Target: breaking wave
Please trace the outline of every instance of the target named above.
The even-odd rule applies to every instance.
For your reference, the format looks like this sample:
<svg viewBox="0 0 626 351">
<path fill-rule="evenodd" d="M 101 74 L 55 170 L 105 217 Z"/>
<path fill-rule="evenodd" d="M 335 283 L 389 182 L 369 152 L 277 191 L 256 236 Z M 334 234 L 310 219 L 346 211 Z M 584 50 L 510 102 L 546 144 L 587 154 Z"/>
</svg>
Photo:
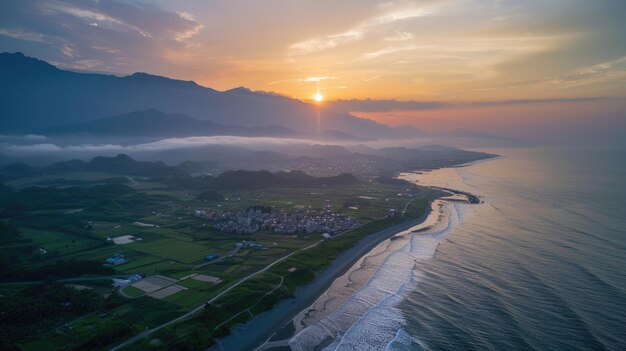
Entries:
<svg viewBox="0 0 626 351">
<path fill-rule="evenodd" d="M 426 232 L 412 233 L 410 229 L 397 235 L 408 237 L 401 246 L 391 245 L 387 256 L 366 284 L 349 298 L 343 305 L 330 314 L 302 330 L 288 342 L 293 351 L 335 350 L 385 350 L 426 349 L 425 345 L 407 334 L 403 329 L 405 321 L 398 305 L 417 284 L 421 280 L 422 274 L 416 265 L 433 257 L 440 242 L 460 220 L 459 209 L 463 205 L 456 203 L 447 203 L 442 210 L 447 213 L 438 225 Z"/>
</svg>

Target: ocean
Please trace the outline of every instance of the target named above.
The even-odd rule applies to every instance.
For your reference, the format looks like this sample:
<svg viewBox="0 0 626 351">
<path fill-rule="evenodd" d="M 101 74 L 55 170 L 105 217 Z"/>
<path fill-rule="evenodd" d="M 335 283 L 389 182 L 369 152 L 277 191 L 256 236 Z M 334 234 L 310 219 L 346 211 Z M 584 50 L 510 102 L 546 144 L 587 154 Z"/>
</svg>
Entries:
<svg viewBox="0 0 626 351">
<path fill-rule="evenodd" d="M 626 150 L 545 148 L 521 149 L 486 150 L 502 157 L 462 167 L 442 169 L 424 173 L 406 173 L 400 177 L 423 184 L 464 190 L 480 196 L 484 201 L 480 206 L 446 201 L 440 207 L 437 225 L 412 229 L 382 243 L 356 264 L 294 322 L 298 329 L 288 343 L 293 350 L 626 350 Z"/>
<path fill-rule="evenodd" d="M 421 278 L 397 306 L 404 320 L 396 339 L 387 349 L 465 350 L 626 350 L 626 150 L 596 149 L 535 148 L 490 150 L 501 158 L 464 167 L 434 171 L 418 177 L 422 183 L 466 190 L 481 196 L 485 202 L 479 206 L 462 205 L 460 221 L 442 240 L 433 258 L 418 262 L 415 268 Z"/>
</svg>

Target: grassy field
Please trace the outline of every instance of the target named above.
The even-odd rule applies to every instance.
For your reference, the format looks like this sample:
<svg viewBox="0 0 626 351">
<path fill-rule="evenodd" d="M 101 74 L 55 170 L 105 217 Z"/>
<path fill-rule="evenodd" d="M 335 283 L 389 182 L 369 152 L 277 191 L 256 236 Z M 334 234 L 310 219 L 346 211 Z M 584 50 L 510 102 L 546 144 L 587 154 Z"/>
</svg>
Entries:
<svg viewBox="0 0 626 351">
<path fill-rule="evenodd" d="M 184 307 L 193 307 L 204 302 L 206 297 L 206 292 L 201 290 L 189 289 L 188 290 L 184 290 L 177 293 L 169 296 L 162 300 Z"/>
<path fill-rule="evenodd" d="M 213 252 L 214 250 L 206 246 L 168 238 L 151 241 L 145 241 L 131 243 L 126 245 L 128 248 L 166 259 L 170 259 L 185 263 L 191 263 L 201 261 L 203 257 Z"/>
<path fill-rule="evenodd" d="M 21 231 L 23 238 L 30 239 L 41 248 L 51 254 L 61 256 L 75 252 L 82 251 L 97 247 L 102 246 L 104 242 L 93 239 L 70 234 L 58 231 L 51 231 L 28 228 L 23 228 Z"/>
<path fill-rule="evenodd" d="M 128 286 L 124 288 L 123 287 L 122 292 L 126 295 L 132 297 L 137 297 L 145 294 L 145 292 L 139 289 L 132 286 Z"/>
<path fill-rule="evenodd" d="M 317 248 L 297 255 L 246 282 L 222 297 L 216 305 L 221 314 L 216 315 L 213 327 L 244 310 L 250 310 L 246 315 L 260 313 L 291 293 L 295 287 L 311 279 L 316 271 L 329 264 L 335 256 L 365 234 L 392 224 L 384 219 L 389 208 L 401 209 L 414 198 L 407 212 L 408 216 L 418 215 L 430 200 L 424 188 L 407 189 L 397 185 L 366 183 L 351 186 L 307 188 L 278 188 L 249 191 L 224 191 L 225 201 L 197 201 L 198 192 L 171 190 L 158 183 L 149 183 L 137 178 L 138 183 L 132 186 L 141 193 L 107 199 L 106 205 L 94 205 L 82 200 L 85 206 L 72 207 L 66 202 L 61 209 L 52 205 L 23 211 L 16 222 L 23 237 L 34 244 L 38 251 L 24 257 L 23 261 L 33 267 L 48 265 L 55 261 L 75 259 L 101 262 L 117 253 L 124 254 L 130 261 L 112 268 L 120 275 L 132 274 L 161 275 L 177 280 L 192 274 L 204 274 L 222 278 L 222 283 L 214 284 L 187 278 L 177 283 L 187 289 L 159 300 L 143 295 L 143 291 L 129 286 L 122 290 L 133 299 L 123 299 L 119 304 L 109 308 L 103 317 L 99 314 L 69 324 L 74 332 L 64 331 L 68 335 L 93 333 L 100 328 L 118 328 L 120 322 L 133 333 L 159 325 L 201 305 L 240 279 L 297 250 L 321 240 L 321 234 L 282 234 L 262 232 L 251 234 L 222 233 L 211 228 L 212 223 L 191 215 L 194 209 L 226 211 L 242 211 L 252 206 L 267 206 L 288 212 L 329 210 L 356 218 L 364 226 L 324 243 Z M 74 340 L 56 332 L 51 332 L 22 344 L 26 350 L 56 349 L 60 345 L 73 345 Z M 231 258 L 227 256 L 241 240 L 261 242 L 264 249 L 243 249 Z M 63 178 L 79 181 L 94 181 L 110 178 L 110 174 L 69 174 Z M 88 282 L 80 282 L 105 297 L 115 292 L 112 287 Z M 16 181 L 15 187 L 24 187 L 54 180 L 42 176 Z M 106 238 L 129 235 L 142 239 L 118 246 Z M 212 252 L 221 255 L 219 260 L 208 262 L 203 258 Z M 198 330 L 184 323 L 176 328 L 194 330 Z M 136 222 L 153 224 L 153 227 L 138 226 Z M 299 269 L 294 273 L 286 273 L 291 266 Z M 5 289 L 10 295 L 20 292 Z M 246 316 L 230 321 L 227 326 Z M 9 245 L 2 250 L 12 250 Z"/>
</svg>

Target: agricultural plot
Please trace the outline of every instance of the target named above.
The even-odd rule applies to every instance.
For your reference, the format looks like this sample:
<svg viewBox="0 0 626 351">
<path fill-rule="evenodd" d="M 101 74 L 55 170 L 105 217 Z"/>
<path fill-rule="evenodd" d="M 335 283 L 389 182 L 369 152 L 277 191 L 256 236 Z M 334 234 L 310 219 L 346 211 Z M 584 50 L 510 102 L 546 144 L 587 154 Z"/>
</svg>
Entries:
<svg viewBox="0 0 626 351">
<path fill-rule="evenodd" d="M 212 252 L 211 248 L 205 246 L 187 242 L 180 241 L 167 238 L 169 239 L 163 239 L 151 241 L 137 242 L 127 244 L 128 247 L 140 251 L 156 256 L 164 258 L 176 260 L 185 263 L 191 263 L 199 261 Z"/>
<path fill-rule="evenodd" d="M 252 206 L 267 206 L 290 213 L 319 213 L 322 208 L 352 216 L 365 224 L 370 218 L 384 218 L 389 208 L 402 208 L 409 199 L 398 187 L 376 184 L 369 184 L 335 188 L 281 188 L 247 191 L 226 191 L 222 194 L 229 200 L 216 202 L 197 200 L 198 191 L 181 191 L 153 186 L 151 190 L 110 200 L 107 193 L 99 204 L 85 200 L 75 207 L 71 197 L 60 210 L 48 203 L 41 209 L 28 211 L 21 218 L 25 224 L 19 224 L 25 238 L 32 239 L 35 245 L 55 254 L 55 258 L 65 260 L 74 259 L 101 262 L 118 253 L 129 259 L 127 263 L 112 267 L 120 276 L 138 273 L 152 275 L 122 289 L 122 296 L 111 295 L 124 302 L 107 312 L 110 318 L 118 318 L 136 330 L 141 331 L 172 319 L 202 304 L 240 279 L 297 250 L 322 240 L 321 234 L 257 232 L 252 234 L 223 233 L 211 227 L 214 222 L 193 216 L 193 210 L 198 208 L 232 212 L 243 211 Z M 272 278 L 256 287 L 251 281 L 237 290 L 254 299 L 279 285 L 278 275 L 266 273 L 256 278 Z M 26 349 L 57 349 L 72 344 L 73 340 L 60 340 L 58 346 L 51 336 L 31 344 Z M 245 247 L 235 252 L 235 245 L 244 241 L 262 243 L 263 248 Z M 94 290 L 109 295 L 113 290 L 107 281 L 106 286 L 93 284 Z M 363 197 L 362 206 L 346 206 L 347 199 Z M 305 272 L 306 267 L 294 261 L 280 273 L 285 275 L 288 268 L 297 266 L 299 272 Z M 216 253 L 220 256 L 216 261 L 206 261 L 205 256 Z M 85 323 L 80 330 L 98 327 L 98 323 Z M 37 223 L 37 229 L 23 228 L 28 223 Z M 143 182 L 137 178 L 134 189 L 140 189 Z M 150 224 L 155 226 L 137 226 L 136 222 Z M 228 303 L 230 292 L 222 300 Z"/>
<path fill-rule="evenodd" d="M 160 261 L 152 264 L 146 265 L 132 269 L 127 270 L 128 273 L 158 274 L 161 273 L 165 274 L 170 275 L 179 271 L 184 270 L 189 268 L 188 264 L 183 264 L 175 261 L 165 260 Z M 119 267 L 124 267 L 123 265 Z"/>
<path fill-rule="evenodd" d="M 164 288 L 149 294 L 149 296 L 158 299 L 163 299 L 171 295 L 173 295 L 184 290 L 187 290 L 187 288 L 176 284 Z"/>
<path fill-rule="evenodd" d="M 221 282 L 221 279 L 217 277 L 204 275 L 202 274 L 197 274 L 199 275 L 192 276 L 191 279 L 202 282 L 206 282 L 214 284 L 217 284 Z"/>
<path fill-rule="evenodd" d="M 129 262 L 117 268 L 124 272 L 133 273 L 131 272 L 136 272 L 140 273 L 142 267 L 148 266 L 155 263 L 164 261 L 162 259 L 157 257 L 151 256 L 146 256 L 134 259 Z"/>
<path fill-rule="evenodd" d="M 121 235 L 123 236 L 119 236 L 112 238 L 112 241 L 117 245 L 121 245 L 131 243 L 137 240 L 142 238 L 138 238 L 132 235 Z"/>
<path fill-rule="evenodd" d="M 150 276 L 136 282 L 130 285 L 147 293 L 152 293 L 159 290 L 172 285 L 176 283 L 177 280 L 169 278 L 162 276 L 157 275 L 155 276 Z"/>
<path fill-rule="evenodd" d="M 145 294 L 145 292 L 144 291 L 133 286 L 128 286 L 122 289 L 122 290 L 125 295 L 132 297 L 137 297 Z"/>
<path fill-rule="evenodd" d="M 48 253 L 55 253 L 59 255 L 65 255 L 74 252 L 86 250 L 103 245 L 103 242 L 93 239 L 76 235 L 69 234 L 62 232 L 35 229 L 23 227 L 21 229 L 22 236 L 27 239 L 30 239 Z"/>
<path fill-rule="evenodd" d="M 166 297 L 162 300 L 182 307 L 192 307 L 203 302 L 206 298 L 206 293 L 204 292 L 192 289 L 188 289 L 176 293 Z"/>
</svg>

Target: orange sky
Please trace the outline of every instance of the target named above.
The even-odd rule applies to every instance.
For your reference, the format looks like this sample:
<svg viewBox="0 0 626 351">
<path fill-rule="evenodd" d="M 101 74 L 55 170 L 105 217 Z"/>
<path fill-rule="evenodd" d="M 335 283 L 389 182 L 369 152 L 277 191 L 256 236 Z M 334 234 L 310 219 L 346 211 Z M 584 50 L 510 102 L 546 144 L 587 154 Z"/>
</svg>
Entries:
<svg viewBox="0 0 626 351">
<path fill-rule="evenodd" d="M 586 123 L 593 124 L 595 119 L 606 118 L 606 126 L 626 112 L 617 100 L 626 98 L 626 1 L 620 0 L 394 0 L 244 1 L 155 0 L 148 3 L 136 0 L 110 1 L 48 0 L 8 0 L 0 2 L 0 51 L 20 51 L 64 68 L 121 74 L 141 71 L 195 82 L 220 90 L 243 86 L 256 90 L 271 91 L 300 99 L 311 99 L 319 89 L 326 99 L 392 99 L 404 101 L 433 101 L 453 105 L 447 108 L 417 112 L 388 112 L 368 115 L 383 123 L 411 124 L 434 129 L 459 126 L 502 131 L 515 135 L 525 123 L 547 127 L 544 120 L 571 123 L 563 114 L 588 115 Z M 507 104 L 495 108 L 475 103 L 508 100 L 546 100 L 562 101 L 558 103 Z M 580 99 L 612 97 L 603 102 Z M 367 111 L 352 111 L 363 116 Z"/>
<path fill-rule="evenodd" d="M 242 86 L 257 90 L 272 91 L 302 99 L 310 98 L 319 87 L 328 99 L 368 98 L 379 99 L 462 101 L 513 99 L 575 98 L 595 96 L 626 96 L 626 62 L 625 25 L 626 2 L 619 0 L 594 1 L 580 0 L 444 0 L 242 1 L 153 1 L 149 4 L 135 0 L 94 2 L 71 0 L 5 0 L 0 5 L 0 50 L 21 51 L 64 67 L 127 74 L 140 71 L 193 81 L 221 90 Z"/>
</svg>

